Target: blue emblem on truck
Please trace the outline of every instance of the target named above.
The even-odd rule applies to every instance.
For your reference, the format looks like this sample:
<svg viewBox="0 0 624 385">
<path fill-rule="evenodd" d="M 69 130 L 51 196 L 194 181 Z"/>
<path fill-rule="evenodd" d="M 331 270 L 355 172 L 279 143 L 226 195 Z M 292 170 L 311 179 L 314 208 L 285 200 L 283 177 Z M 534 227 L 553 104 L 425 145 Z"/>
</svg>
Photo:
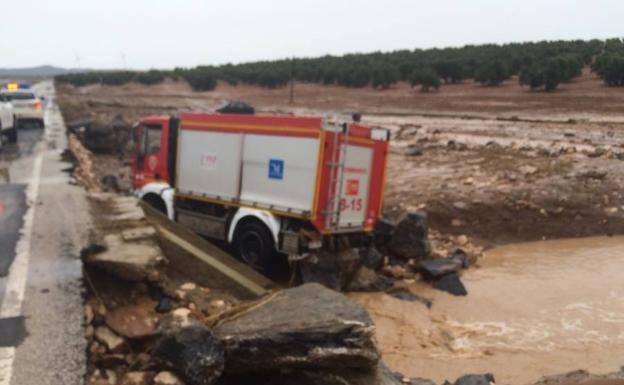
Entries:
<svg viewBox="0 0 624 385">
<path fill-rule="evenodd" d="M 269 162 L 269 177 L 270 179 L 274 179 L 283 180 L 284 172 L 284 161 L 280 159 L 270 159 Z"/>
</svg>

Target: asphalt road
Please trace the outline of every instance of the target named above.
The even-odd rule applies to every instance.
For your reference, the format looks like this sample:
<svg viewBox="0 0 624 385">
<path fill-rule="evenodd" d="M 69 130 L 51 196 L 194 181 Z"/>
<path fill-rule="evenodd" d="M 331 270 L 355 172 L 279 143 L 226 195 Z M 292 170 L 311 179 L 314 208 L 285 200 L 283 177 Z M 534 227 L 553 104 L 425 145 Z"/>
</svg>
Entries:
<svg viewBox="0 0 624 385">
<path fill-rule="evenodd" d="M 42 82 L 35 87 L 51 101 L 46 108 L 46 130 L 30 128 L 20 129 L 18 133 L 18 144 L 5 146 L 0 151 L 0 330 L 0 385 L 82 384 L 84 380 L 86 343 L 83 337 L 83 317 L 81 267 L 79 252 L 86 245 L 89 234 L 90 222 L 85 194 L 82 189 L 70 183 L 70 176 L 62 170 L 71 165 L 61 161 L 61 153 L 66 147 L 65 127 L 58 109 L 54 104 L 54 90 L 51 82 Z"/>
<path fill-rule="evenodd" d="M 0 279 L 7 276 L 15 255 L 15 248 L 20 237 L 20 231 L 23 225 L 23 217 L 26 211 L 26 192 L 28 173 L 28 167 L 32 168 L 32 155 L 36 145 L 41 141 L 43 130 L 27 128 L 19 131 L 18 143 L 14 145 L 6 144 L 0 151 Z M 0 296 L 3 285 L 0 280 Z"/>
<path fill-rule="evenodd" d="M 21 184 L 6 184 L 0 186 L 0 277 L 6 277 L 15 256 L 15 249 L 23 223 L 23 217 L 26 210 L 25 193 L 25 185 Z"/>
</svg>

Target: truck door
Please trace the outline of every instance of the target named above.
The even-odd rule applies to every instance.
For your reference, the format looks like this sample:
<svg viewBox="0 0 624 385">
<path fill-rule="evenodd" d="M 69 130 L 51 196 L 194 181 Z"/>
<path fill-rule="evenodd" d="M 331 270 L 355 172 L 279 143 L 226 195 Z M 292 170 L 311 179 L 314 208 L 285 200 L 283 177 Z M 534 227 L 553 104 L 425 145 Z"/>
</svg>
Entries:
<svg viewBox="0 0 624 385">
<path fill-rule="evenodd" d="M 346 153 L 346 157 L 342 177 L 342 192 L 340 202 L 340 217 L 339 226 L 344 228 L 365 226 L 366 215 L 369 197 L 369 188 L 373 154 L 373 148 L 354 145 L 349 144 Z"/>
<path fill-rule="evenodd" d="M 135 175 L 134 180 L 135 188 L 139 188 L 147 183 L 153 182 L 166 178 L 167 169 L 166 158 L 164 154 L 166 150 L 166 144 L 164 144 L 163 129 L 163 124 L 147 123 L 143 123 L 136 127 L 133 133 L 136 157 L 133 162 Z"/>
</svg>

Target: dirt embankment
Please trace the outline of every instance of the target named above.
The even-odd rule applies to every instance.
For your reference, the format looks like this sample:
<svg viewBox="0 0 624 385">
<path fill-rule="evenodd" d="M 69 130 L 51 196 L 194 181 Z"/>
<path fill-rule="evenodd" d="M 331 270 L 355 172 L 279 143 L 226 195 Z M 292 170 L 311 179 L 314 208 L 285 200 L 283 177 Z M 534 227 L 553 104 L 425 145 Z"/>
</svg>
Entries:
<svg viewBox="0 0 624 385">
<path fill-rule="evenodd" d="M 79 88 L 59 86 L 59 103 L 68 122 L 85 118 L 108 121 L 119 114 L 128 125 L 145 115 L 174 113 L 180 110 L 209 110 L 225 100 L 246 100 L 263 112 L 308 114 L 364 112 L 364 123 L 390 128 L 393 132 L 386 199 L 386 212 L 393 215 L 408 209 L 418 208 L 427 211 L 432 229 L 448 234 L 473 236 L 485 246 L 524 240 L 622 233 L 624 226 L 624 202 L 619 188 L 624 177 L 623 159 L 624 119 L 620 112 L 624 96 L 624 90 L 603 86 L 595 76 L 588 73 L 554 93 L 533 93 L 521 88 L 514 79 L 499 87 L 482 87 L 470 82 L 446 86 L 438 93 L 419 93 L 402 84 L 385 91 L 299 84 L 295 88 L 295 104 L 288 105 L 288 89 L 267 90 L 254 87 L 221 85 L 213 92 L 193 93 L 185 83 L 168 81 L 160 85 L 149 87 L 132 84 L 120 87 L 94 86 Z M 99 179 L 129 164 L 128 155 L 101 155 L 96 166 Z M 127 179 L 127 166 L 122 172 L 122 179 Z"/>
</svg>

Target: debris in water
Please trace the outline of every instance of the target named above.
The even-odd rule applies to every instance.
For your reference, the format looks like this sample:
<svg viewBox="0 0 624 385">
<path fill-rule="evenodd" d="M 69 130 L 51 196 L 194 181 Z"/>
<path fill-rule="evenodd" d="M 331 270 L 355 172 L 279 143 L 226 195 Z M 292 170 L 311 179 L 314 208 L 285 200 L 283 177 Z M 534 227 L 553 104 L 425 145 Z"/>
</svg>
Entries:
<svg viewBox="0 0 624 385">
<path fill-rule="evenodd" d="M 438 290 L 445 291 L 456 296 L 464 296 L 468 294 L 467 290 L 456 273 L 452 273 L 444 276 L 438 280 L 433 282 L 433 287 Z"/>
</svg>

